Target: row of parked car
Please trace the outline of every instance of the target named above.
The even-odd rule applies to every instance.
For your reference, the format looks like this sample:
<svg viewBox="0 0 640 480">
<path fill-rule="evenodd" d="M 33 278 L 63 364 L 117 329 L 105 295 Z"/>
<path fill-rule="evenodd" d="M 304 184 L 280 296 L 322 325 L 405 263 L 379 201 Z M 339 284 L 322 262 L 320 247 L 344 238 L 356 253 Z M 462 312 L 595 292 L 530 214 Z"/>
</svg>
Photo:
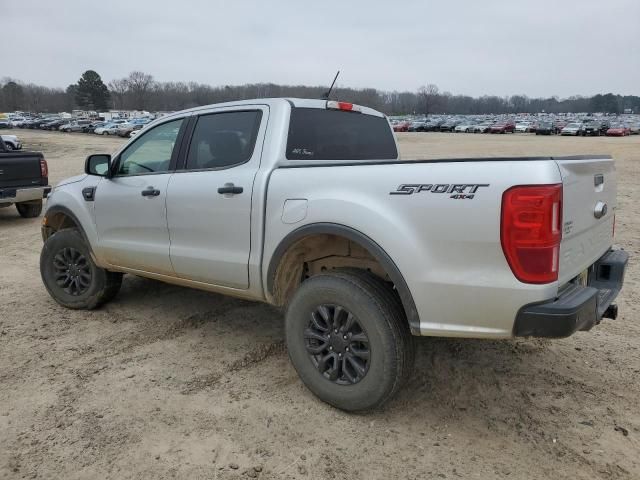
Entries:
<svg viewBox="0 0 640 480">
<path fill-rule="evenodd" d="M 531 120 L 504 118 L 451 117 L 447 118 L 435 117 L 433 118 L 409 119 L 391 119 L 393 130 L 397 132 L 432 132 L 479 133 L 534 133 L 538 135 L 550 135 L 597 136 L 603 135 L 612 136 L 623 136 L 635 134 L 640 134 L 640 119 L 632 117 L 612 120 L 608 119 L 587 117 L 582 119 L 569 118 L 571 119 L 550 118 Z"/>
<path fill-rule="evenodd" d="M 15 117 L 9 120 L 10 127 L 67 132 L 68 133 L 73 132 L 92 133 L 102 135 L 117 135 L 123 137 L 129 137 L 133 136 L 148 123 L 153 119 L 149 118 L 123 119 L 115 119 L 107 121 L 83 118 L 62 118 L 55 116 L 29 118 L 23 117 Z"/>
</svg>

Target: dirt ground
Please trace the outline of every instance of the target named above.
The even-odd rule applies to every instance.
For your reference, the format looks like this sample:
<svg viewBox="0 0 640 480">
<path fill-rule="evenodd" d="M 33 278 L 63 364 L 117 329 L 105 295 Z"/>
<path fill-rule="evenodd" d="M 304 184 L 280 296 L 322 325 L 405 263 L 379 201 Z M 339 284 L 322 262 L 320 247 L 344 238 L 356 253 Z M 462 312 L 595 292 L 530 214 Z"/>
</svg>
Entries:
<svg viewBox="0 0 640 480">
<path fill-rule="evenodd" d="M 285 353 L 282 313 L 270 307 L 127 276 L 116 300 L 94 312 L 65 310 L 50 298 L 41 283 L 38 266 L 41 242 L 38 219 L 21 220 L 14 208 L 0 210 L 0 478 L 136 478 L 257 478 L 268 479 L 291 478 L 393 478 L 640 479 L 640 327 L 638 320 L 640 301 L 640 217 L 637 202 L 640 180 L 640 137 L 612 138 L 568 138 L 522 135 L 418 134 L 402 134 L 399 141 L 405 158 L 610 153 L 617 159 L 619 183 L 616 241 L 633 254 L 617 321 L 608 320 L 590 332 L 555 341 L 487 341 L 419 338 L 416 371 L 408 385 L 383 411 L 364 415 L 345 414 L 320 402 L 303 387 Z M 28 149 L 43 151 L 49 163 L 51 184 L 81 172 L 86 154 L 114 151 L 123 140 L 90 135 L 16 130 Z"/>
</svg>

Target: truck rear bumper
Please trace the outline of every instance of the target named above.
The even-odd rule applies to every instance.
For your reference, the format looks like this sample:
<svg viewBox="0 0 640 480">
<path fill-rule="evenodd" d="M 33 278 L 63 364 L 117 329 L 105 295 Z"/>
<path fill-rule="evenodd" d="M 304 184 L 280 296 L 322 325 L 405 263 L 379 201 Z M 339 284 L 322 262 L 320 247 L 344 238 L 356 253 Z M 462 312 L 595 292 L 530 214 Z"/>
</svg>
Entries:
<svg viewBox="0 0 640 480">
<path fill-rule="evenodd" d="M 47 197 L 51 190 L 51 186 L 37 186 L 39 187 L 19 188 L 6 188 L 0 189 L 0 204 L 6 203 L 9 204 L 40 200 Z"/>
<path fill-rule="evenodd" d="M 578 331 L 584 331 L 589 330 L 604 318 L 614 318 L 617 314 L 617 307 L 613 302 L 622 288 L 626 266 L 628 262 L 628 253 L 623 250 L 610 250 L 595 263 L 590 270 L 588 285 L 584 286 L 572 282 L 560 292 L 559 296 L 546 302 L 527 305 L 521 308 L 516 317 L 513 332 L 515 336 L 525 336 L 558 338 L 567 337 Z"/>
</svg>

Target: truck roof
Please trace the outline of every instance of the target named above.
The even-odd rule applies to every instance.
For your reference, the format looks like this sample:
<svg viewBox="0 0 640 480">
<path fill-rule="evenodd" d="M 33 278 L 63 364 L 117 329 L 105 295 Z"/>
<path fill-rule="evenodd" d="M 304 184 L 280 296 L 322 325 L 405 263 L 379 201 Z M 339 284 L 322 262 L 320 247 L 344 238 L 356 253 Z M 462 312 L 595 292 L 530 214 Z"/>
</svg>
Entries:
<svg viewBox="0 0 640 480">
<path fill-rule="evenodd" d="M 265 105 L 277 108 L 289 105 L 298 108 L 314 108 L 323 109 L 327 108 L 327 100 L 317 99 L 312 99 L 292 98 L 266 98 L 239 100 L 235 101 L 205 105 L 175 112 L 161 118 L 168 118 L 180 114 L 195 112 L 216 108 L 221 108 L 247 105 Z M 385 118 L 384 114 L 368 107 L 358 105 L 359 111 L 364 114 L 372 115 Z"/>
</svg>

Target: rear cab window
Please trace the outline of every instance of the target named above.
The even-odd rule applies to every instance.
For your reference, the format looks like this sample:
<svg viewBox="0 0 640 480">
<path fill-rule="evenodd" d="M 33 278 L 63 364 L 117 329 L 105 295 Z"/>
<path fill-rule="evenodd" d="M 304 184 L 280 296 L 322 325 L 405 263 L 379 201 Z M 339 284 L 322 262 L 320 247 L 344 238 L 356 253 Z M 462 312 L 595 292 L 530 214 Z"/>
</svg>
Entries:
<svg viewBox="0 0 640 480">
<path fill-rule="evenodd" d="M 383 117 L 356 112 L 327 109 L 294 107 L 291 113 L 286 152 L 286 158 L 290 160 L 392 160 L 397 159 L 398 155 L 394 136 L 387 119 Z"/>
</svg>

